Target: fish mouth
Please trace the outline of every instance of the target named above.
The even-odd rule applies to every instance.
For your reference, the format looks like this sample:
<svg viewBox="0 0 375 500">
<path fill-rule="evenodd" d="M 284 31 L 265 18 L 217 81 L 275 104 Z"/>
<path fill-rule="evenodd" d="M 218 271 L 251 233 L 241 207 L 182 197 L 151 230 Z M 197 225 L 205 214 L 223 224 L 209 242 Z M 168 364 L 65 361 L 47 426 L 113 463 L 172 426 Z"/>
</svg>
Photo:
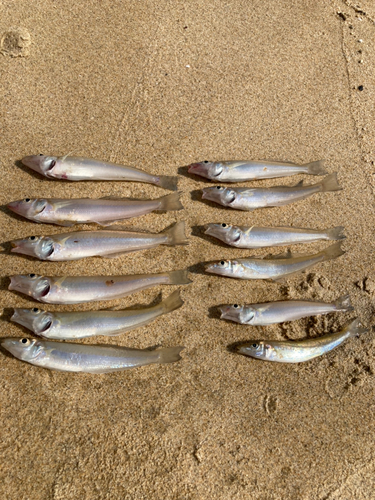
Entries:
<svg viewBox="0 0 375 500">
<path fill-rule="evenodd" d="M 227 314 L 229 310 L 228 306 L 219 306 L 218 308 L 221 314 L 220 319 L 226 319 L 228 318 Z"/>
<path fill-rule="evenodd" d="M 197 163 L 194 163 L 188 166 L 188 173 L 196 173 L 197 170 L 199 170 L 199 166 L 201 166 Z"/>
<path fill-rule="evenodd" d="M 214 265 L 216 264 L 207 264 L 205 267 L 205 272 L 212 273 L 214 273 Z"/>
<path fill-rule="evenodd" d="M 202 195 L 202 199 L 205 199 L 210 200 L 209 195 L 208 197 L 208 192 L 204 190 L 203 189 Z"/>
<path fill-rule="evenodd" d="M 11 202 L 6 205 L 8 209 L 16 213 L 18 213 L 17 207 L 18 209 L 19 205 L 19 201 L 14 201 L 16 202 Z"/>
</svg>

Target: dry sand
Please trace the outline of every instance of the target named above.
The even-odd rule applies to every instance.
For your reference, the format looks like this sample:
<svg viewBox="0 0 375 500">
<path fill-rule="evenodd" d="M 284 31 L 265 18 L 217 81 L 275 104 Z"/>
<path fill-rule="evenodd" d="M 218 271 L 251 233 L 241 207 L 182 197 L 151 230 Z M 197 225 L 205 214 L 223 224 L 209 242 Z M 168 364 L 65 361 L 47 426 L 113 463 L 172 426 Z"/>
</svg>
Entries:
<svg viewBox="0 0 375 500">
<path fill-rule="evenodd" d="M 68 183 L 47 181 L 14 163 L 25 155 L 40 153 L 61 155 L 69 153 L 119 162 L 170 175 L 191 162 L 208 159 L 280 159 L 303 162 L 326 158 L 328 171 L 338 171 L 343 192 L 318 195 L 289 207 L 245 213 L 226 210 L 204 202 L 192 192 L 210 184 L 196 177 L 181 174 L 180 185 L 185 211 L 162 215 L 152 214 L 131 222 L 130 226 L 157 231 L 176 220 L 186 220 L 190 228 L 210 222 L 291 225 L 316 228 L 346 225 L 345 256 L 280 284 L 238 281 L 194 273 L 192 284 L 181 289 L 186 306 L 150 325 L 105 342 L 135 347 L 186 345 L 181 362 L 100 376 L 57 373 L 37 368 L 0 353 L 1 393 L 0 498 L 6 500 L 261 499 L 345 500 L 374 498 L 374 330 L 322 357 L 298 366 L 259 362 L 226 352 L 226 346 L 236 340 L 262 338 L 304 338 L 339 329 L 353 314 L 339 314 L 257 329 L 220 321 L 212 308 L 218 304 L 299 298 L 331 300 L 348 291 L 362 323 L 372 326 L 375 303 L 374 236 L 374 139 L 375 9 L 371 0 L 348 1 L 301 0 L 233 1 L 100 1 L 4 0 L 0 1 L 1 65 L 1 204 L 24 197 L 69 197 L 114 195 L 156 197 L 165 192 L 153 186 L 122 183 Z M 7 275 L 21 273 L 70 274 L 151 272 L 193 266 L 202 261 L 249 255 L 201 237 L 194 228 L 189 247 L 160 248 L 113 260 L 90 259 L 60 265 L 2 253 L 1 336 L 25 336 L 26 330 L 9 323 L 10 307 L 30 307 L 36 303 L 7 290 Z M 1 241 L 37 234 L 59 233 L 62 228 L 32 224 L 4 209 L 0 213 Z M 162 287 L 99 306 L 149 304 L 161 292 L 166 297 L 174 287 Z M 295 251 L 322 249 L 325 243 L 291 249 Z M 95 303 L 75 309 L 96 309 Z M 51 305 L 50 310 L 69 309 Z"/>
</svg>

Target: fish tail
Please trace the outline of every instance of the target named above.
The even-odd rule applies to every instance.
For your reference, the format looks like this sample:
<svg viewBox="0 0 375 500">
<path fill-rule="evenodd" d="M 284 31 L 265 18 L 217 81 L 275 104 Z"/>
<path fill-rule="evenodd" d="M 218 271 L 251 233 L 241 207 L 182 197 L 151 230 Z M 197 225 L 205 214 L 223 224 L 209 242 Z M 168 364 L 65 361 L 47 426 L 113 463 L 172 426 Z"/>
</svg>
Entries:
<svg viewBox="0 0 375 500">
<path fill-rule="evenodd" d="M 346 330 L 350 332 L 350 336 L 352 337 L 360 335 L 368 332 L 369 330 L 363 326 L 359 318 L 356 318 L 346 326 Z"/>
<path fill-rule="evenodd" d="M 337 311 L 352 311 L 355 309 L 354 308 L 351 304 L 351 302 L 349 294 L 345 294 L 337 299 L 334 303 L 335 307 Z"/>
<path fill-rule="evenodd" d="M 343 226 L 339 226 L 337 227 L 331 228 L 326 230 L 325 233 L 328 241 L 329 240 L 342 240 L 346 238 L 344 231 L 345 228 Z"/>
<path fill-rule="evenodd" d="M 160 205 L 159 210 L 164 211 L 169 211 L 180 210 L 184 208 L 179 198 L 180 198 L 180 192 L 176 192 L 159 198 Z"/>
<path fill-rule="evenodd" d="M 171 246 L 180 245 L 185 245 L 189 243 L 188 240 L 185 235 L 185 221 L 181 221 L 176 223 L 171 227 L 163 232 L 163 234 L 167 236 L 168 240 L 167 240 L 166 244 Z"/>
<path fill-rule="evenodd" d="M 181 307 L 184 303 L 180 295 L 180 290 L 176 290 L 168 297 L 161 303 L 164 313 L 168 313 L 173 311 Z"/>
<path fill-rule="evenodd" d="M 328 173 L 324 167 L 324 160 L 318 160 L 320 161 L 316 161 L 309 163 L 305 164 L 302 166 L 307 168 L 307 172 L 306 173 L 310 175 L 315 175 L 319 176 L 320 175 L 324 175 L 328 174 Z"/>
<path fill-rule="evenodd" d="M 331 174 L 330 174 L 322 180 L 320 184 L 322 192 L 343 190 L 341 189 L 343 189 L 338 183 L 337 174 L 336 172 Z"/>
<path fill-rule="evenodd" d="M 157 178 L 157 182 L 154 183 L 165 189 L 172 191 L 176 191 L 177 189 L 178 177 L 176 176 L 160 176 Z"/>
<path fill-rule="evenodd" d="M 167 363 L 172 363 L 180 360 L 181 359 L 180 352 L 185 348 L 182 346 L 176 346 L 178 347 L 174 347 L 164 348 L 159 350 L 159 356 L 158 363 L 162 364 Z"/>
<path fill-rule="evenodd" d="M 324 256 L 324 260 L 327 261 L 335 259 L 344 254 L 345 252 L 341 247 L 341 241 L 338 241 L 338 242 L 330 246 L 321 252 Z"/>
<path fill-rule="evenodd" d="M 169 278 L 169 283 L 172 284 L 177 285 L 188 284 L 192 282 L 188 277 L 188 271 L 186 270 L 179 270 L 175 271 L 171 271 L 167 273 Z"/>
</svg>

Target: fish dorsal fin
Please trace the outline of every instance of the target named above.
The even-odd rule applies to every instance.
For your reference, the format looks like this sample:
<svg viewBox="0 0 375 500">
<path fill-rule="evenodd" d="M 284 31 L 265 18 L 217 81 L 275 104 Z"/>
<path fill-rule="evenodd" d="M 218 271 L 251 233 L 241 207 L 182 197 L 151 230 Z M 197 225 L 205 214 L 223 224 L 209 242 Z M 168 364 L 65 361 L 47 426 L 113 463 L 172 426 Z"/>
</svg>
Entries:
<svg viewBox="0 0 375 500">
<path fill-rule="evenodd" d="M 292 252 L 291 252 L 289 248 L 286 252 L 283 252 L 279 254 L 273 255 L 275 254 L 271 254 L 264 257 L 264 260 L 284 259 L 288 259 L 293 258 Z"/>
<path fill-rule="evenodd" d="M 294 186 L 292 187 L 303 187 L 303 181 L 304 183 L 303 179 L 300 181 Z"/>
</svg>

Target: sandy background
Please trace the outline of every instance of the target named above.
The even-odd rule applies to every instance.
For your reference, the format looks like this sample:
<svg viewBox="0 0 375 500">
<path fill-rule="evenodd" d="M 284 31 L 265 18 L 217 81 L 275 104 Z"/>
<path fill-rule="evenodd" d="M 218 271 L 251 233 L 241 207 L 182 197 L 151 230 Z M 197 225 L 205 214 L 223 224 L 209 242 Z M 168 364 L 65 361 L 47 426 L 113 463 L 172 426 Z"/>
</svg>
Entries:
<svg viewBox="0 0 375 500">
<path fill-rule="evenodd" d="M 92 259 L 60 264 L 42 263 L 6 252 L 2 254 L 1 336 L 25 336 L 27 331 L 8 322 L 12 307 L 32 307 L 35 303 L 8 290 L 8 275 L 20 273 L 61 274 L 113 274 L 161 271 L 193 266 L 192 284 L 181 289 L 186 306 L 146 327 L 107 341 L 133 347 L 186 345 L 182 362 L 100 376 L 57 373 L 32 367 L 0 352 L 1 407 L 0 498 L 10 500 L 251 499 L 358 500 L 374 498 L 375 479 L 374 428 L 374 330 L 325 356 L 301 365 L 266 364 L 226 352 L 226 346 L 236 340 L 263 338 L 301 338 L 339 329 L 354 313 L 308 319 L 291 324 L 255 329 L 218 320 L 214 307 L 218 304 L 300 298 L 333 300 L 348 290 L 362 323 L 372 326 L 375 303 L 374 236 L 374 139 L 375 9 L 372 1 L 285 0 L 182 1 L 39 1 L 1 0 L 0 9 L 1 53 L 1 204 L 24 197 L 69 197 L 114 195 L 156 197 L 166 192 L 153 186 L 121 183 L 67 183 L 46 180 L 14 163 L 28 154 L 74 154 L 138 166 L 145 170 L 172 175 L 190 162 L 208 159 L 280 159 L 303 162 L 326 158 L 329 172 L 338 171 L 344 192 L 314 196 L 293 206 L 247 213 L 231 211 L 203 202 L 192 192 L 209 184 L 186 174 L 179 177 L 185 211 L 141 217 L 128 225 L 157 232 L 176 220 L 186 220 L 193 233 L 188 247 L 161 248 L 113 260 Z M 196 226 L 211 222 L 287 225 L 316 228 L 346 225 L 346 255 L 285 283 L 242 282 L 200 274 L 198 262 L 250 254 L 201 237 Z M 30 235 L 58 233 L 61 228 L 33 224 L 2 210 L 0 214 L 1 242 Z M 162 287 L 99 306 L 149 304 L 161 293 L 166 297 L 175 287 Z M 291 249 L 318 251 L 325 243 Z M 97 304 L 76 307 L 96 309 Z M 288 185 L 300 179 L 281 181 Z"/>
</svg>

